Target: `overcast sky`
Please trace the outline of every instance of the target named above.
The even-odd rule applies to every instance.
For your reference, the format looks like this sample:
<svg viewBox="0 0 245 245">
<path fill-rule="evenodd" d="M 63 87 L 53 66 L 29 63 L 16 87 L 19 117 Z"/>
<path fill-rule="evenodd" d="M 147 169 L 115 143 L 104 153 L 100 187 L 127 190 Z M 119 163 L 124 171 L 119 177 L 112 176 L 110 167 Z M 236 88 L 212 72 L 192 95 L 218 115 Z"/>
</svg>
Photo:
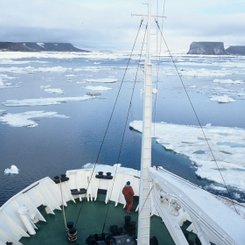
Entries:
<svg viewBox="0 0 245 245">
<path fill-rule="evenodd" d="M 95 49 L 130 49 L 139 24 L 139 18 L 131 16 L 131 13 L 145 13 L 145 9 L 144 0 L 0 0 L 0 41 L 24 41 L 47 42 L 70 42 L 82 48 Z M 181 50 L 188 51 L 189 46 L 192 41 L 223 41 L 226 47 L 230 45 L 245 45 L 245 0 L 166 0 L 166 10 L 165 14 L 167 17 L 164 24 L 164 35 L 171 50 L 176 51 Z M 162 1 L 159 0 L 159 14 L 162 13 Z"/>
</svg>

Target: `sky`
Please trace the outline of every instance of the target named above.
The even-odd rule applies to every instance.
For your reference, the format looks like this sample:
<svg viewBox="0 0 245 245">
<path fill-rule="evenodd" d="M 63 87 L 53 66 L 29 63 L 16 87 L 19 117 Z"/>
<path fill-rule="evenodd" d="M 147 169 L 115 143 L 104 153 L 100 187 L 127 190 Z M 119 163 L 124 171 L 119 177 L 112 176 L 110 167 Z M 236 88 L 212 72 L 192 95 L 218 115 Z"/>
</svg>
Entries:
<svg viewBox="0 0 245 245">
<path fill-rule="evenodd" d="M 0 41 L 25 42 L 29 41 L 38 42 L 70 42 L 79 47 L 91 50 L 116 50 L 125 49 L 129 50 L 132 46 L 140 21 L 140 17 L 133 17 L 131 13 L 140 14 L 146 14 L 146 0 L 35 0 L 0 0 Z M 171 51 L 180 51 L 187 52 L 189 48 L 190 43 L 194 41 L 219 41 L 224 42 L 225 47 L 232 45 L 245 45 L 245 0 L 166 0 L 165 7 L 165 15 L 163 27 L 163 34 Z M 158 4 L 153 7 L 154 10 L 158 8 L 158 14 L 162 16 L 163 10 L 163 0 L 159 0 Z M 158 0 L 150 0 L 155 3 Z"/>
</svg>

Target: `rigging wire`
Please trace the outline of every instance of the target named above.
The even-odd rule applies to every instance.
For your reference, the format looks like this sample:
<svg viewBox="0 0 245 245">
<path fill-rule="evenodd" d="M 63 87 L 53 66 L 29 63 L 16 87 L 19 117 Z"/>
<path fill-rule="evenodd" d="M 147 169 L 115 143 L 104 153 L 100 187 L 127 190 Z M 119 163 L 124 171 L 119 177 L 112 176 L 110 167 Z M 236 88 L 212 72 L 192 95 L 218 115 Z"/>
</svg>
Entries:
<svg viewBox="0 0 245 245">
<path fill-rule="evenodd" d="M 130 112 L 130 110 L 132 106 L 133 95 L 134 95 L 136 84 L 138 76 L 138 72 L 140 67 L 140 63 L 142 56 L 144 45 L 144 43 L 146 35 L 147 25 L 146 27 L 142 43 L 140 54 L 138 61 L 138 64 L 134 80 L 133 85 L 133 87 L 131 95 L 127 112 L 127 117 L 125 121 L 123 133 L 122 139 L 120 145 L 119 151 L 117 159 L 117 162 L 120 162 L 121 154 L 125 138 L 127 126 L 128 124 Z M 106 213 L 106 215 L 102 230 L 102 234 L 104 231 L 105 227 L 109 213 L 109 209 L 110 209 L 109 205 L 108 205 Z M 112 184 L 112 186 L 110 196 L 111 198 L 113 188 L 115 183 L 115 177 Z M 118 168 L 118 164 L 116 167 L 114 176 L 116 176 L 116 175 Z"/>
<path fill-rule="evenodd" d="M 121 157 L 121 154 L 125 138 L 125 135 L 129 118 L 130 112 L 130 110 L 132 106 L 132 102 L 135 90 L 137 80 L 138 76 L 138 74 L 140 66 L 140 62 L 142 57 L 144 45 L 144 43 L 146 35 L 147 25 L 146 27 L 142 43 L 140 54 L 138 61 L 138 64 L 134 80 L 133 84 L 133 88 L 132 91 L 128 108 L 127 113 L 127 117 L 125 121 L 123 135 L 120 146 L 120 150 L 118 156 L 117 161 L 118 163 Z"/>
<path fill-rule="evenodd" d="M 135 39 L 126 65 L 126 68 L 123 75 L 115 101 L 113 105 L 112 112 L 111 112 L 109 120 L 108 120 L 104 135 L 103 136 L 96 159 L 95 163 L 93 167 L 91 175 L 88 182 L 87 191 L 91 183 L 93 175 L 94 175 L 96 167 L 96 165 L 98 162 L 106 137 L 108 133 L 109 128 L 111 124 L 111 123 L 115 110 L 119 97 L 126 74 L 131 60 L 132 58 L 133 52 L 135 48 L 136 44 L 139 34 L 141 28 L 143 23 L 143 19 L 141 19 Z M 82 208 L 82 201 L 80 206 L 75 224 L 76 227 L 78 221 L 79 220 Z"/>
<path fill-rule="evenodd" d="M 183 87 L 185 93 L 190 104 L 196 119 L 201 130 L 208 147 L 214 161 L 216 165 L 222 180 L 229 196 L 230 196 L 234 209 L 237 212 L 235 213 L 239 213 L 236 207 L 235 208 L 235 204 L 231 197 L 231 193 L 230 190 L 227 185 L 223 175 L 220 169 L 220 167 L 217 161 L 213 151 L 206 134 L 202 125 L 201 124 L 200 120 L 196 111 L 193 103 L 187 90 L 181 75 L 175 62 L 172 54 L 165 39 L 162 31 L 160 28 L 158 21 L 155 18 L 155 22 L 159 30 L 163 41 L 167 49 L 171 60 L 173 64 L 177 74 Z"/>
</svg>

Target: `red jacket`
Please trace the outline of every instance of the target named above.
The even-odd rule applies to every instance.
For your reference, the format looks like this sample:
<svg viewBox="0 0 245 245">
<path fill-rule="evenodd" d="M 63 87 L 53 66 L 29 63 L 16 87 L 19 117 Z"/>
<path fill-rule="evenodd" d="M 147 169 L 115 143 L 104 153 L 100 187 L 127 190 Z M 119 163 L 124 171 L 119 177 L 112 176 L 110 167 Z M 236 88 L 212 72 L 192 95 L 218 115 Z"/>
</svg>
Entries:
<svg viewBox="0 0 245 245">
<path fill-rule="evenodd" d="M 122 191 L 123 194 L 127 202 L 128 201 L 132 201 L 133 200 L 134 192 L 132 187 L 130 186 L 124 186 L 123 190 Z"/>
</svg>

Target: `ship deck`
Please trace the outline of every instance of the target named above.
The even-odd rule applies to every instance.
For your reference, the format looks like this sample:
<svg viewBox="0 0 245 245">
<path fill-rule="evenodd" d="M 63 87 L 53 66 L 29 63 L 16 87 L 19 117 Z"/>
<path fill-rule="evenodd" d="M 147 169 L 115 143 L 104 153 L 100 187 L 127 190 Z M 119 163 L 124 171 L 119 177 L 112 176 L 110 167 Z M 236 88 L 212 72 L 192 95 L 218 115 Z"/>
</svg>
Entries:
<svg viewBox="0 0 245 245">
<path fill-rule="evenodd" d="M 123 205 L 119 204 L 117 206 L 112 202 L 105 204 L 103 195 L 99 195 L 97 200 L 93 202 L 84 201 L 80 202 L 69 202 L 65 209 L 66 219 L 75 223 L 78 219 L 76 226 L 77 232 L 77 240 L 73 242 L 68 241 L 64 223 L 63 212 L 59 210 L 55 210 L 55 215 L 47 214 L 43 209 L 42 213 L 47 222 L 39 222 L 36 224 L 38 228 L 36 235 L 27 238 L 23 238 L 19 241 L 25 245 L 39 245 L 43 244 L 48 245 L 55 244 L 59 245 L 74 244 L 78 245 L 86 244 L 86 239 L 89 235 L 93 234 L 110 233 L 110 226 L 117 225 L 119 228 L 124 226 L 125 217 L 127 214 L 123 208 Z M 159 217 L 153 216 L 151 219 L 151 229 L 150 234 L 158 239 L 159 244 L 174 245 L 174 243 L 165 226 L 161 219 Z M 133 210 L 130 215 L 132 221 L 135 221 L 137 227 L 137 219 L 138 213 Z M 134 202 L 134 210 L 138 202 Z"/>
</svg>

